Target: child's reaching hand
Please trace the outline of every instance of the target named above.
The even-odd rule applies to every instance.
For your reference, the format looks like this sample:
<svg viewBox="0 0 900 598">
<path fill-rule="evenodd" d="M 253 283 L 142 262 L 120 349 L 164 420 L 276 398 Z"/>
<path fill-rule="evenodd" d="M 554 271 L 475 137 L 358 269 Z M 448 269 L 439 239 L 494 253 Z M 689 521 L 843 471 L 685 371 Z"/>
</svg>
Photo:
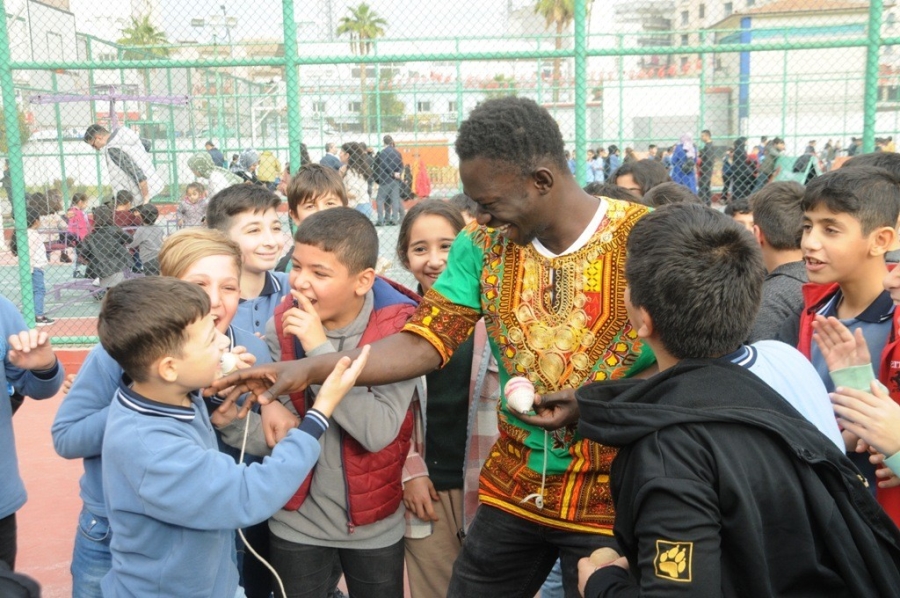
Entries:
<svg viewBox="0 0 900 598">
<path fill-rule="evenodd" d="M 831 398 L 839 425 L 856 435 L 882 455 L 892 456 L 900 451 L 900 407 L 877 382 L 873 381 L 870 392 L 841 388 L 836 389 Z"/>
<path fill-rule="evenodd" d="M 346 356 L 340 359 L 322 385 L 316 398 L 313 408 L 320 412 L 326 417 L 330 417 L 338 404 L 354 385 L 360 373 L 366 364 L 370 350 L 370 345 L 365 345 L 358 357 L 351 362 L 350 358 Z"/>
<path fill-rule="evenodd" d="M 292 334 L 297 337 L 305 351 L 309 352 L 328 341 L 320 319 L 314 307 L 308 298 L 298 291 L 292 289 L 291 293 L 295 300 L 295 307 L 287 310 L 283 315 L 283 330 L 287 333 Z"/>
<path fill-rule="evenodd" d="M 825 317 L 817 315 L 813 323 L 813 338 L 821 351 L 830 372 L 850 367 L 871 364 L 871 358 L 861 329 L 856 329 L 853 333 L 835 317 Z"/>
</svg>

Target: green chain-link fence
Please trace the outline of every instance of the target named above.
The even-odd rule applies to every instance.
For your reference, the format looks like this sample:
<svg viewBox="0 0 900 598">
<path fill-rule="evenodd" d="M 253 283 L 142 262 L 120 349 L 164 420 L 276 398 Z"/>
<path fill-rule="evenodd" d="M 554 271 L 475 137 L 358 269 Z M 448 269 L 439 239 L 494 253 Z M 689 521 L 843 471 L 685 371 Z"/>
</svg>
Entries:
<svg viewBox="0 0 900 598">
<path fill-rule="evenodd" d="M 40 245 L 12 256 L 9 242 L 28 247 L 29 207 L 42 215 L 35 228 L 50 257 L 45 269 L 45 310 L 58 343 L 94 342 L 98 289 L 93 280 L 72 275 L 83 270 L 67 219 L 74 194 L 87 195 L 86 212 L 110 199 L 121 185 L 110 173 L 105 151 L 99 153 L 81 139 L 91 123 L 133 132 L 149 145 L 147 169 L 159 177 L 150 198 L 160 214 L 155 226 L 170 232 L 178 228 L 176 210 L 195 175 L 187 162 L 211 141 L 224 154 L 227 168 L 234 154 L 263 156 L 256 173 L 274 186 L 307 155 L 318 163 L 329 143 L 362 142 L 377 151 L 390 133 L 410 170 L 410 190 L 419 196 L 448 197 L 459 192 L 458 162 L 452 148 L 459 124 L 480 101 L 504 95 L 529 96 L 548 108 L 558 121 L 580 181 L 589 182 L 620 160 L 646 158 L 652 144 L 661 160 L 683 135 L 709 130 L 715 145 L 712 194 L 734 191 L 721 176 L 738 138 L 745 137 L 751 162 L 763 137 L 784 139 L 781 177 L 799 178 L 837 166 L 848 153 L 892 149 L 900 104 L 900 57 L 894 4 L 849 0 L 486 0 L 434 4 L 379 0 L 360 4 L 338 0 L 258 0 L 252 3 L 156 0 L 98 3 L 73 0 L 6 0 L 0 23 L 0 79 L 4 116 L 0 149 L 8 158 L 0 204 L 5 234 L 0 259 L 0 289 L 34 322 L 32 261 L 42 261 Z M 394 256 L 397 227 L 378 228 L 388 275 L 411 283 Z M 589 164 L 588 149 L 602 156 Z"/>
</svg>

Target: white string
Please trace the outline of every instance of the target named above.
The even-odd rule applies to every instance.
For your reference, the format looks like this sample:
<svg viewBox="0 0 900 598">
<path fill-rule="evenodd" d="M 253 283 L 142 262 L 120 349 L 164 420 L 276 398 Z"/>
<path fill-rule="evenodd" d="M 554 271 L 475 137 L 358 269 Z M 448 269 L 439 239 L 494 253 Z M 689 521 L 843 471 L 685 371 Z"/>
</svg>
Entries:
<svg viewBox="0 0 900 598">
<path fill-rule="evenodd" d="M 237 529 L 238 533 L 244 544 L 251 554 L 259 560 L 272 574 L 277 581 L 283 598 L 287 598 L 286 591 L 282 581 L 274 568 L 262 557 L 261 557 L 249 543 L 244 535 L 242 529 Z M 240 452 L 239 463 L 243 463 L 248 435 L 249 427 L 249 414 L 245 419 L 245 426 L 241 450 Z"/>
<path fill-rule="evenodd" d="M 543 495 L 544 495 L 546 476 L 548 445 L 548 431 L 544 429 L 544 448 L 543 455 L 542 476 L 540 492 L 531 494 L 520 501 L 520 504 L 526 503 L 532 499 L 534 499 L 535 506 L 539 509 L 543 509 L 544 503 Z"/>
</svg>

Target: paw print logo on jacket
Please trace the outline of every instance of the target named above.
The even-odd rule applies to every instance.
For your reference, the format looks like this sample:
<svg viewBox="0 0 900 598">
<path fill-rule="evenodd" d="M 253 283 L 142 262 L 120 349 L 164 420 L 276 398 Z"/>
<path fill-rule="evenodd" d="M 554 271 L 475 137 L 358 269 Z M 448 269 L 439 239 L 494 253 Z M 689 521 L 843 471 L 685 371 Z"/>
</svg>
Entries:
<svg viewBox="0 0 900 598">
<path fill-rule="evenodd" d="M 691 583 L 691 562 L 693 542 L 677 542 L 661 540 L 656 540 L 656 556 L 654 560 L 654 567 L 656 576 L 663 579 L 679 582 Z"/>
</svg>

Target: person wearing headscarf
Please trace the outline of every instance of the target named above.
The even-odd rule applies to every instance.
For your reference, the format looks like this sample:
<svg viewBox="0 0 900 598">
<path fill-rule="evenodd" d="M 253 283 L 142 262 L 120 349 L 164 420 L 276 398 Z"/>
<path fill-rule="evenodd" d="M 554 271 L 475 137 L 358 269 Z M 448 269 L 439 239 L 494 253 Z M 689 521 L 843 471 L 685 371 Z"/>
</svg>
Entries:
<svg viewBox="0 0 900 598">
<path fill-rule="evenodd" d="M 747 141 L 747 137 L 740 137 L 734 141 L 733 149 L 731 175 L 732 195 L 732 200 L 735 201 L 747 198 L 753 191 L 755 180 L 755 167 L 748 156 L 746 147 Z"/>
<path fill-rule="evenodd" d="M 235 173 L 245 181 L 255 184 L 264 184 L 257 178 L 256 171 L 259 164 L 259 153 L 254 149 L 246 149 L 239 155 L 238 165 L 239 169 Z"/>
<path fill-rule="evenodd" d="M 672 155 L 672 166 L 671 177 L 673 181 L 686 187 L 694 193 L 697 194 L 697 185 L 696 164 L 697 152 L 690 133 L 686 133 L 680 138 L 680 143 L 676 145 Z"/>
<path fill-rule="evenodd" d="M 188 161 L 188 166 L 196 177 L 208 179 L 207 188 L 207 196 L 211 197 L 223 189 L 232 185 L 242 183 L 244 179 L 227 169 L 215 166 L 212 158 L 208 152 L 204 151 L 193 155 Z"/>
</svg>

